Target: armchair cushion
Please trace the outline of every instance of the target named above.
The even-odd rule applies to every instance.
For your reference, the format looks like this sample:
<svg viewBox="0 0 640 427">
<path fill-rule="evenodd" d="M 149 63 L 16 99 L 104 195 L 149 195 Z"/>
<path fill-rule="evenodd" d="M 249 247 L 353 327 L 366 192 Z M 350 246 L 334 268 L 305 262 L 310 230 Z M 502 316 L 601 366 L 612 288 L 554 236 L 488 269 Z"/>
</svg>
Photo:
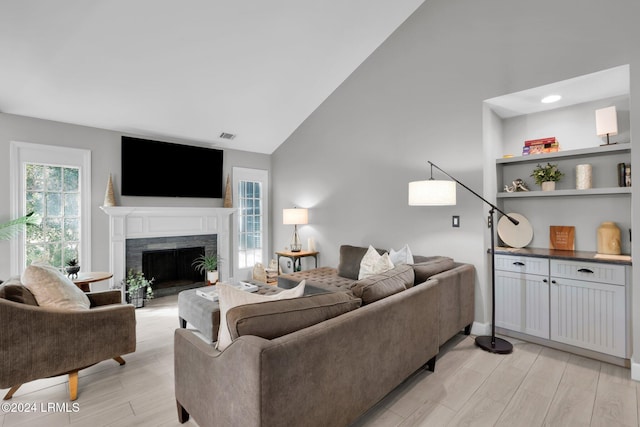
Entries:
<svg viewBox="0 0 640 427">
<path fill-rule="evenodd" d="M 32 264 L 26 268 L 22 274 L 21 279 L 22 284 L 32 293 L 40 306 L 70 310 L 84 310 L 90 308 L 90 301 L 83 291 L 76 286 L 73 282 L 52 266 L 43 264 Z"/>
</svg>

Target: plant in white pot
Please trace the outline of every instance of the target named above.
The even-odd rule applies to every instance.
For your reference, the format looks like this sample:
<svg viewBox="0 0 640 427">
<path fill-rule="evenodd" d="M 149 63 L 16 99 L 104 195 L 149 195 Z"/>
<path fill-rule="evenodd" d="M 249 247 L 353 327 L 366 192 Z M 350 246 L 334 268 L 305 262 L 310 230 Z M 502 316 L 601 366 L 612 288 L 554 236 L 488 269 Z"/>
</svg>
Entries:
<svg viewBox="0 0 640 427">
<path fill-rule="evenodd" d="M 558 165 L 548 163 L 544 166 L 538 164 L 530 176 L 534 178 L 536 184 L 541 185 L 543 191 L 550 191 L 555 190 L 555 183 L 559 181 L 564 175 L 558 168 Z"/>
<path fill-rule="evenodd" d="M 217 254 L 210 255 L 201 255 L 193 261 L 192 266 L 194 266 L 196 270 L 202 274 L 207 273 L 207 280 L 210 284 L 214 284 L 218 281 L 219 275 L 217 269 L 219 260 Z"/>
</svg>

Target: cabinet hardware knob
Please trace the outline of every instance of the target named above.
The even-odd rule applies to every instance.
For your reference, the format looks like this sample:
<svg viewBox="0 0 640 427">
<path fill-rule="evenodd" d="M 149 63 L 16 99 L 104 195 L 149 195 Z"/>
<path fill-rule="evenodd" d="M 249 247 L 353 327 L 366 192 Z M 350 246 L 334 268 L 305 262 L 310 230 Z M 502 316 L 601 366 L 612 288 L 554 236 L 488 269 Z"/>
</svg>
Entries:
<svg viewBox="0 0 640 427">
<path fill-rule="evenodd" d="M 513 262 L 513 265 L 520 266 L 524 266 L 525 264 L 521 262 L 517 261 L 518 262 Z"/>
<path fill-rule="evenodd" d="M 544 284 L 545 283 L 548 283 L 548 280 L 547 279 L 543 279 Z"/>
<path fill-rule="evenodd" d="M 588 273 L 592 274 L 595 272 L 591 270 L 586 268 L 581 268 L 576 271 L 583 273 Z"/>
<path fill-rule="evenodd" d="M 552 280 L 551 283 L 553 284 L 557 284 L 556 280 Z"/>
</svg>

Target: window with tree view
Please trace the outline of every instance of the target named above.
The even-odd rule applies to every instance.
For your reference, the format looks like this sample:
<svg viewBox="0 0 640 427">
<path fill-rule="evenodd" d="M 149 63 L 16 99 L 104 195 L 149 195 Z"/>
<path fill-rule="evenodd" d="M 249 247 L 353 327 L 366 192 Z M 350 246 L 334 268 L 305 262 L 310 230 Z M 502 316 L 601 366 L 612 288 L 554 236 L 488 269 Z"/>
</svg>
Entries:
<svg viewBox="0 0 640 427">
<path fill-rule="evenodd" d="M 263 219 L 262 204 L 262 182 L 248 181 L 241 180 L 238 184 L 239 228 L 239 249 L 238 253 L 239 257 L 238 263 L 240 268 L 252 267 L 257 263 L 262 262 L 262 223 Z"/>
<path fill-rule="evenodd" d="M 34 261 L 44 261 L 53 266 L 62 268 L 69 259 L 78 258 L 80 252 L 81 220 L 80 168 L 26 163 L 25 178 L 26 212 L 34 212 L 42 218 L 41 227 L 28 227 L 25 241 L 26 257 L 27 265 Z"/>
</svg>

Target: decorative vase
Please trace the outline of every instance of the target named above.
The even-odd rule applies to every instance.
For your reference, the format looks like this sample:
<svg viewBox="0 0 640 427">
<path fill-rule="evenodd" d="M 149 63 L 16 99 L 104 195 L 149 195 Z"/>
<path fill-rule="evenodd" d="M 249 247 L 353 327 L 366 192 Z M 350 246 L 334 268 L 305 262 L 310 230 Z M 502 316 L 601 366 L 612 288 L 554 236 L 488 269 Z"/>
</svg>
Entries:
<svg viewBox="0 0 640 427">
<path fill-rule="evenodd" d="M 549 181 L 545 182 L 542 182 L 541 187 L 542 187 L 542 191 L 554 191 L 555 189 L 555 184 L 557 184 L 553 181 Z"/>
<path fill-rule="evenodd" d="M 80 266 L 76 265 L 74 266 L 67 266 L 65 267 L 65 271 L 70 279 L 72 279 L 72 280 L 77 278 L 77 274 L 80 270 Z"/>
<path fill-rule="evenodd" d="M 103 204 L 104 207 L 116 206 L 112 179 L 110 173 L 109 176 Z"/>
<path fill-rule="evenodd" d="M 597 252 L 601 254 L 606 254 L 617 255 L 621 254 L 621 246 L 620 242 L 621 236 L 621 232 L 614 222 L 604 222 L 598 227 L 597 234 Z"/>
<path fill-rule="evenodd" d="M 576 189 L 580 190 L 584 189 L 588 189 L 592 188 L 592 168 L 591 164 L 582 164 L 576 166 Z"/>
</svg>

